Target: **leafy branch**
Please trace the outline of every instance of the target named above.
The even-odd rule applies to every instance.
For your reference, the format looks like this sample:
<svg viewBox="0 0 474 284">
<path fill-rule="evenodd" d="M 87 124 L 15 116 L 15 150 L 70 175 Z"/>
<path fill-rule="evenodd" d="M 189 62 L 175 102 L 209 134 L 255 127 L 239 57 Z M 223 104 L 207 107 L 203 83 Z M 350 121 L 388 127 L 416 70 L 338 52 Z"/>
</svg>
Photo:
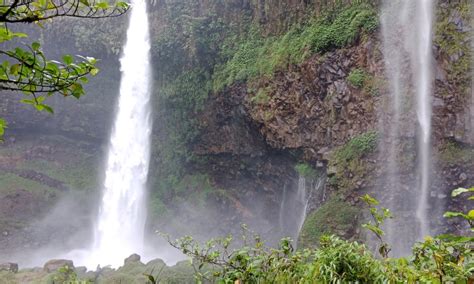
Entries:
<svg viewBox="0 0 474 284">
<path fill-rule="evenodd" d="M 3 0 L 3 2 L 0 6 L 0 22 L 9 23 L 30 23 L 47 20 L 55 17 L 59 17 L 96 18 L 116 17 L 122 15 L 129 9 L 129 5 L 124 2 L 117 2 L 114 6 L 110 6 L 107 2 L 103 1 L 75 0 L 12 0 L 14 1 Z"/>
<path fill-rule="evenodd" d="M 378 209 L 379 201 L 372 197 L 367 194 L 360 198 L 369 206 L 369 210 L 372 220 L 367 223 L 362 225 L 365 228 L 369 230 L 374 233 L 380 244 L 378 250 L 380 254 L 384 258 L 388 258 L 388 254 L 390 253 L 391 249 L 389 244 L 384 241 L 383 237 L 385 234 L 381 227 L 386 219 L 392 218 L 392 215 L 389 209 L 383 208 Z"/>
</svg>

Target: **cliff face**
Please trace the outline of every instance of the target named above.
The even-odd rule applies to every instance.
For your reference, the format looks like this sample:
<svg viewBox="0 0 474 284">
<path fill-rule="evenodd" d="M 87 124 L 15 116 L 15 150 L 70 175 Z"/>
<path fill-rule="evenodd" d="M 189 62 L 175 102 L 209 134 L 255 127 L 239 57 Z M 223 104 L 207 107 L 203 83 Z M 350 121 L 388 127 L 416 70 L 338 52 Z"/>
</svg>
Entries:
<svg viewBox="0 0 474 284">
<path fill-rule="evenodd" d="M 239 231 L 239 224 L 244 222 L 273 240 L 291 232 L 283 220 L 294 208 L 284 207 L 287 196 L 296 194 L 299 175 L 306 174 L 294 165 L 302 165 L 311 170 L 308 181 L 327 175 L 326 186 L 311 196 L 309 214 L 300 236 L 302 245 L 314 245 L 322 232 L 333 232 L 349 238 L 361 237 L 358 224 L 363 216 L 358 196 L 369 192 L 388 203 L 390 189 L 404 195 L 416 179 L 416 129 L 413 102 L 407 102 L 408 113 L 402 131 L 405 135 L 397 149 L 404 166 L 401 174 L 407 188 L 394 189 L 383 178 L 388 174 L 386 148 L 391 140 L 382 134 L 391 121 L 389 84 L 385 74 L 379 29 L 368 28 L 372 8 L 349 11 L 354 18 L 368 20 L 361 25 L 337 20 L 341 10 L 331 13 L 332 1 L 251 1 L 243 0 L 221 1 L 160 1 L 152 5 L 150 15 L 153 34 L 152 53 L 156 68 L 155 72 L 153 153 L 150 174 L 150 230 L 160 229 L 177 234 L 198 234 L 205 237 Z M 434 46 L 436 87 L 433 102 L 433 155 L 435 160 L 430 202 L 444 209 L 463 209 L 464 204 L 448 197 L 454 187 L 474 185 L 473 123 L 474 113 L 471 85 L 470 62 L 468 0 L 440 1 L 438 6 L 437 29 Z M 75 138 L 68 142 L 72 148 L 82 144 L 81 156 L 100 156 L 109 131 L 118 74 L 104 66 L 106 76 L 91 85 L 89 97 L 84 103 L 66 106 L 59 101 L 55 120 L 20 108 L 3 94 L 0 116 L 11 122 L 11 133 L 35 129 L 44 132 L 52 131 L 62 137 Z M 48 169 L 64 170 L 66 163 L 53 151 L 49 156 L 22 160 L 25 165 L 36 159 L 49 160 Z M 282 54 L 281 50 L 294 47 L 290 44 L 315 36 L 307 47 Z M 6 145 L 11 153 L 22 151 L 14 146 L 35 139 L 17 137 Z M 343 33 L 355 24 L 350 40 L 333 37 L 333 33 Z M 100 162 L 87 158 L 80 168 L 99 168 Z M 262 58 L 273 63 L 268 70 L 251 63 Z M 11 172 L 19 169 L 16 164 L 2 163 Z M 20 194 L 17 201 L 28 206 L 32 203 Z M 46 139 L 36 141 L 41 145 L 57 145 Z M 261 50 L 257 57 L 250 57 L 253 50 Z M 327 41 L 319 42 L 320 34 L 328 37 Z M 97 192 L 100 186 L 96 186 L 86 193 Z M 346 1 L 353 7 L 361 1 Z M 234 54 L 244 54 L 233 62 Z M 322 22 L 314 23 L 315 19 L 324 18 Z M 46 174 L 40 166 L 36 171 Z M 65 187 L 72 188 L 65 179 Z M 10 232 L 11 224 L 4 226 Z M 440 228 L 446 224 L 433 224 Z"/>
</svg>

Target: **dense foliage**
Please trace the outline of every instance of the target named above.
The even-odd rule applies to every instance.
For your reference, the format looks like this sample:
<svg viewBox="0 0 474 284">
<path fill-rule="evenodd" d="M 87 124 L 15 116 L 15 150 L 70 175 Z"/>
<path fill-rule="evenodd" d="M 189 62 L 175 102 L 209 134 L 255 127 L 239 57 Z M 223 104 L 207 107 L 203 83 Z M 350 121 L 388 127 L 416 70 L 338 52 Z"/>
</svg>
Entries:
<svg viewBox="0 0 474 284">
<path fill-rule="evenodd" d="M 428 237 L 422 242 L 415 245 L 411 257 L 395 259 L 388 257 L 389 247 L 383 240 L 382 224 L 386 218 L 390 218 L 390 212 L 384 208 L 377 208 L 379 202 L 368 195 L 362 198 L 369 205 L 369 209 L 374 221 L 365 225 L 382 242 L 378 250 L 382 258 L 375 257 L 364 244 L 344 240 L 338 237 L 325 235 L 321 237 L 318 248 L 306 249 L 295 251 L 290 239 L 283 239 L 277 249 L 266 247 L 258 235 L 251 237 L 245 227 L 242 237 L 243 245 L 236 249 L 232 248 L 232 237 L 211 240 L 202 247 L 189 236 L 170 243 L 194 259 L 193 263 L 197 268 L 197 281 L 216 281 L 220 283 L 287 283 L 468 283 L 474 279 L 474 258 L 473 249 L 474 236 L 464 236 L 444 235 L 434 238 Z M 464 214 L 447 213 L 447 217 L 461 216 L 467 220 L 472 227 L 473 213 Z M 468 192 L 474 192 L 474 189 L 459 189 L 453 192 L 453 196 Z"/>
</svg>

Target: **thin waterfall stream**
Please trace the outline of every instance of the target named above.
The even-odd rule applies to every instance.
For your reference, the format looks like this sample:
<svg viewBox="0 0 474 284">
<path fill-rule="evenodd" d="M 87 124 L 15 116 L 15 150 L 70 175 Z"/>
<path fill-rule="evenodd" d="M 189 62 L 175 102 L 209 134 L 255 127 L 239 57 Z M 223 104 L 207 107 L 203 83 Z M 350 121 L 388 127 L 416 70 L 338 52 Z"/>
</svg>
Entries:
<svg viewBox="0 0 474 284">
<path fill-rule="evenodd" d="M 93 267 L 98 264 L 115 267 L 121 265 L 124 258 L 134 253 L 142 253 L 143 248 L 146 213 L 145 197 L 150 155 L 151 114 L 150 101 L 151 78 L 149 28 L 145 0 L 132 0 L 132 8 L 127 35 L 127 39 L 122 56 L 120 60 L 122 76 L 120 86 L 120 94 L 115 121 L 110 139 L 103 189 L 103 195 L 94 231 L 94 242 L 88 263 Z"/>
<path fill-rule="evenodd" d="M 416 50 L 417 68 L 415 77 L 417 82 L 417 112 L 418 122 L 421 129 L 421 137 L 418 137 L 420 178 L 420 184 L 418 204 L 416 213 L 420 226 L 419 238 L 421 239 L 430 234 L 430 229 L 427 210 L 429 206 L 428 204 L 430 172 L 430 167 L 431 161 L 430 157 L 431 123 L 431 97 L 433 80 L 431 72 L 432 66 L 432 36 L 433 14 L 433 0 L 419 0 L 417 9 L 418 21 L 417 46 Z"/>
<path fill-rule="evenodd" d="M 389 242 L 394 244 L 393 250 L 395 255 L 399 256 L 409 253 L 412 243 L 430 234 L 430 228 L 428 215 L 431 173 L 431 127 L 433 82 L 432 67 L 433 56 L 432 51 L 432 43 L 434 15 L 434 0 L 384 0 L 382 7 L 381 19 L 383 50 L 387 77 L 390 89 L 390 111 L 391 115 L 387 127 L 382 127 L 382 131 L 389 142 L 384 146 L 389 154 L 385 184 L 391 197 L 387 203 L 399 220 L 392 220 L 388 222 L 386 230 Z M 401 179 L 402 163 L 399 156 L 408 154 L 401 149 L 406 149 L 410 139 L 409 129 L 413 129 L 417 133 L 415 150 L 417 159 L 416 174 L 416 181 L 411 183 Z M 403 218 L 413 218 L 417 220 L 415 227 L 408 229 L 406 225 L 401 225 Z M 400 234 L 400 229 L 407 230 Z"/>
</svg>

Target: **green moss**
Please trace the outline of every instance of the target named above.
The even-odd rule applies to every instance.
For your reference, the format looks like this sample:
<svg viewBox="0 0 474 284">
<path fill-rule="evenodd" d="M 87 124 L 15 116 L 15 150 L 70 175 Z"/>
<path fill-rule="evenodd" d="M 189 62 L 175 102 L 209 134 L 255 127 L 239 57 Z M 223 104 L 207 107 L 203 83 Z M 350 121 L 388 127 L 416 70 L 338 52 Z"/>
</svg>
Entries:
<svg viewBox="0 0 474 284">
<path fill-rule="evenodd" d="M 360 212 L 358 208 L 344 202 L 337 197 L 333 197 L 317 210 L 308 215 L 305 221 L 298 240 L 299 246 L 303 248 L 318 246 L 321 236 L 329 234 L 334 234 L 343 236 L 355 226 L 357 226 L 357 222 Z"/>
<path fill-rule="evenodd" d="M 365 176 L 371 171 L 371 165 L 363 158 L 374 151 L 377 146 L 378 134 L 374 131 L 370 131 L 353 138 L 349 142 L 335 150 L 329 162 L 329 167 L 332 171 L 329 181 L 332 186 L 343 191 L 350 191 L 358 187 L 355 183 L 363 180 Z"/>
<path fill-rule="evenodd" d="M 38 195 L 43 195 L 49 192 L 53 192 L 54 190 L 47 186 L 35 181 L 21 177 L 15 174 L 7 173 L 0 173 L 0 183 L 1 185 L 0 190 L 0 194 L 3 195 L 14 193 L 18 190 L 25 190 Z"/>
<path fill-rule="evenodd" d="M 449 57 L 449 63 L 446 67 L 449 72 L 447 72 L 448 80 L 454 82 L 461 87 L 461 92 L 464 93 L 470 87 L 470 73 L 472 53 L 470 43 L 470 35 L 469 31 L 464 31 L 456 25 L 453 19 L 460 17 L 466 26 L 469 24 L 471 15 L 469 1 L 465 0 L 461 0 L 449 4 L 449 8 L 439 9 L 438 10 L 435 39 L 434 40 L 437 46 L 439 46 L 441 53 Z M 457 13 L 454 15 L 451 13 Z"/>
<path fill-rule="evenodd" d="M 465 164 L 474 162 L 474 149 L 465 146 L 461 144 L 454 141 L 447 141 L 440 149 L 440 159 L 446 163 L 455 164 L 463 163 Z"/>
<path fill-rule="evenodd" d="M 42 173 L 52 178 L 62 182 L 68 187 L 74 190 L 92 190 L 96 188 L 98 181 L 98 173 L 97 166 L 94 159 L 92 157 L 85 155 L 79 155 L 75 160 L 69 160 L 66 164 L 61 164 L 44 159 L 30 160 L 25 161 L 19 165 L 19 168 L 24 169 L 33 170 L 37 172 Z"/>
<path fill-rule="evenodd" d="M 366 72 L 360 69 L 353 69 L 349 74 L 347 78 L 348 82 L 355 87 L 360 88 L 364 87 L 364 85 L 367 79 L 367 75 Z"/>
<path fill-rule="evenodd" d="M 260 104 L 266 104 L 268 103 L 270 99 L 269 94 L 270 92 L 268 88 L 260 88 L 255 96 L 251 98 L 251 102 L 253 103 Z"/>
<path fill-rule="evenodd" d="M 295 169 L 301 177 L 302 176 L 308 178 L 315 177 L 317 173 L 316 174 L 316 170 L 309 164 L 305 163 L 300 163 L 294 166 Z"/>
</svg>

